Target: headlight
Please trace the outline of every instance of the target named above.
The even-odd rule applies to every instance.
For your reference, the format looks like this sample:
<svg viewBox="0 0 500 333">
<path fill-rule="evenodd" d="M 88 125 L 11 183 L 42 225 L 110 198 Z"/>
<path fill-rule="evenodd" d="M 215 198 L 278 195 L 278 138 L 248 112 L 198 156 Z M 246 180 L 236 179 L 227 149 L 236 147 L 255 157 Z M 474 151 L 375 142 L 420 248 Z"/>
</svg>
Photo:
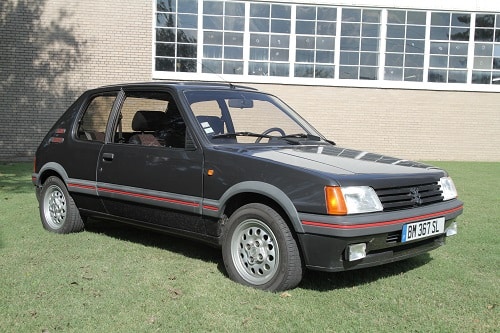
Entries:
<svg viewBox="0 0 500 333">
<path fill-rule="evenodd" d="M 326 202 L 328 214 L 337 215 L 341 215 L 382 211 L 383 207 L 378 197 L 373 188 L 366 186 L 338 187 L 339 186 L 327 186 L 325 189 Z"/>
<path fill-rule="evenodd" d="M 456 198 L 457 196 L 457 191 L 453 181 L 450 177 L 442 177 L 438 182 L 441 187 L 442 193 L 444 198 L 443 199 L 444 201 Z"/>
</svg>

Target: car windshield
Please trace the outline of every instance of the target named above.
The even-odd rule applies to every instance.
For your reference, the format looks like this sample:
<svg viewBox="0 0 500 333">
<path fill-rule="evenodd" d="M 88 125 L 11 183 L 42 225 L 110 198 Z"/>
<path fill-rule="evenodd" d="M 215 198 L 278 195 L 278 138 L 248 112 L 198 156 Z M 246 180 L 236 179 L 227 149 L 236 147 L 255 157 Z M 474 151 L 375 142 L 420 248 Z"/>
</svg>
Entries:
<svg viewBox="0 0 500 333">
<path fill-rule="evenodd" d="M 302 144 L 317 143 L 322 141 L 320 134 L 292 110 L 277 98 L 271 95 L 250 91 L 243 91 L 235 89 L 230 91 L 211 90 L 201 91 L 186 91 L 185 95 L 195 116 L 203 131 L 212 143 L 217 144 L 242 143 L 273 143 Z"/>
</svg>

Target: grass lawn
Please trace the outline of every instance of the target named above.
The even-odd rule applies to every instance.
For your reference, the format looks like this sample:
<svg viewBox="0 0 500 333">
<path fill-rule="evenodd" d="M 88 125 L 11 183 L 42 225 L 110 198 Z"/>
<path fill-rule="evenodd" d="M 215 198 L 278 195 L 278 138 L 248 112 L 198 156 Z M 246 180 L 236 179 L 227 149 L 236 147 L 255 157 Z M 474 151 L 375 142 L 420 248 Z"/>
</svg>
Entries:
<svg viewBox="0 0 500 333">
<path fill-rule="evenodd" d="M 446 245 L 428 254 L 398 263 L 373 268 L 341 273 L 308 272 L 299 287 L 288 292 L 275 294 L 256 290 L 233 283 L 225 275 L 221 255 L 218 250 L 194 242 L 99 221 L 92 221 L 85 232 L 68 235 L 56 235 L 43 230 L 31 181 L 31 164 L 0 164 L 0 332 L 278 332 L 500 332 L 500 270 L 500 163 L 439 162 L 434 164 L 447 169 L 455 180 L 460 197 L 465 203 L 465 212 L 459 219 L 459 234 L 449 239 Z"/>
</svg>

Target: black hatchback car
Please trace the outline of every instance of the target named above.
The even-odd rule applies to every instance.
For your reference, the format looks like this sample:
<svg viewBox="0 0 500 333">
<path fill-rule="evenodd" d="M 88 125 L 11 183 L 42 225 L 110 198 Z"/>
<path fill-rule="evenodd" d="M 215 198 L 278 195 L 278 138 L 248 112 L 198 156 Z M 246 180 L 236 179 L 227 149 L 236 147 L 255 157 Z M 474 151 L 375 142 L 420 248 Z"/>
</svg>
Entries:
<svg viewBox="0 0 500 333">
<path fill-rule="evenodd" d="M 250 88 L 224 84 L 200 83 L 137 83 L 103 87 L 85 92 L 60 118 L 46 136 L 36 152 L 35 169 L 32 180 L 35 185 L 43 227 L 58 234 L 83 231 L 85 218 L 96 217 L 103 221 L 109 219 L 199 240 L 221 247 L 228 276 L 235 281 L 264 290 L 275 291 L 293 288 L 301 281 L 304 268 L 334 272 L 383 264 L 419 255 L 444 244 L 445 238 L 457 232 L 456 217 L 462 213 L 463 203 L 458 200 L 455 186 L 445 171 L 425 164 L 339 147 L 324 137 L 289 107 L 276 97 Z"/>
</svg>

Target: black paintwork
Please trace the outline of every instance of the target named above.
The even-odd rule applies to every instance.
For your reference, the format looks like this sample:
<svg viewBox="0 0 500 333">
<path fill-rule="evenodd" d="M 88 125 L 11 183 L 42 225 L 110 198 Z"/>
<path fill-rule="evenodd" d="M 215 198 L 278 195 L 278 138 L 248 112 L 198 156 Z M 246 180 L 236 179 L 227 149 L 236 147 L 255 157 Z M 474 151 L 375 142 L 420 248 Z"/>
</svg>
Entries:
<svg viewBox="0 0 500 333">
<path fill-rule="evenodd" d="M 364 267 L 399 260 L 433 249 L 445 241 L 442 236 L 406 244 L 385 242 L 388 234 L 401 232 L 402 225 L 408 221 L 424 220 L 429 217 L 445 216 L 447 227 L 462 211 L 462 203 L 456 199 L 423 207 L 398 211 L 361 214 L 350 216 L 329 216 L 326 211 L 324 187 L 328 185 L 366 185 L 375 188 L 407 186 L 436 182 L 447 172 L 428 165 L 335 146 L 328 141 L 297 116 L 318 140 L 300 144 L 281 142 L 274 144 L 221 144 L 208 140 L 193 114 L 185 97 L 185 91 L 209 90 L 214 91 L 255 91 L 250 88 L 221 84 L 195 83 L 139 83 L 104 87 L 85 92 L 64 114 L 47 134 L 37 151 L 33 181 L 38 190 L 50 175 L 57 175 L 64 180 L 82 215 L 114 219 L 140 226 L 177 234 L 219 245 L 225 218 L 241 205 L 250 202 L 262 202 L 274 207 L 283 214 L 297 235 L 306 265 L 310 268 L 333 271 Z M 192 141 L 185 149 L 171 149 L 164 147 L 146 147 L 112 142 L 112 131 L 120 110 L 119 98 L 128 91 L 169 91 L 179 107 Z M 103 93 L 118 95 L 104 142 L 77 140 L 76 129 L 82 114 L 91 97 Z M 369 256 L 359 262 L 349 263 L 343 259 L 347 244 L 367 241 Z M 373 222 L 373 228 L 355 228 Z M 338 225 L 354 227 L 341 229 Z M 207 175 L 208 170 L 213 170 L 213 175 Z"/>
</svg>

